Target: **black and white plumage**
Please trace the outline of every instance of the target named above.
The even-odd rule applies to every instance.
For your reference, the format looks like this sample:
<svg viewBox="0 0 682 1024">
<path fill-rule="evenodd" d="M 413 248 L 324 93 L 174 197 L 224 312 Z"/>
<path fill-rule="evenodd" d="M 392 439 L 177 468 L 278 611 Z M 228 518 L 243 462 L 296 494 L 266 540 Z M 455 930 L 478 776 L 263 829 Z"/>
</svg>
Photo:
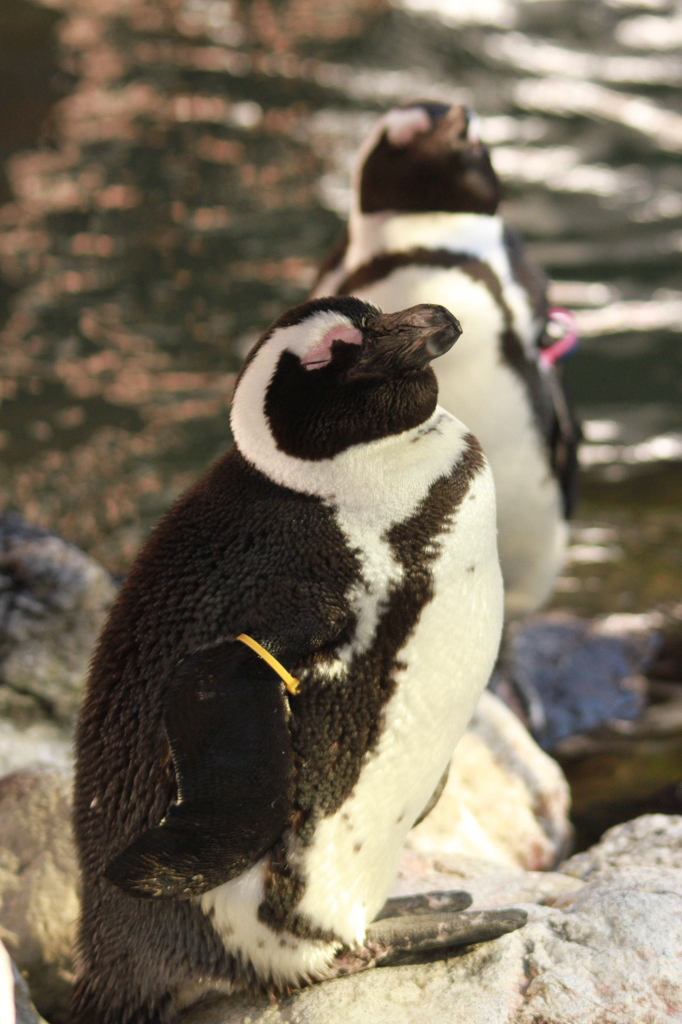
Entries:
<svg viewBox="0 0 682 1024">
<path fill-rule="evenodd" d="M 347 970 L 355 946 L 371 939 L 370 962 L 382 961 L 376 948 L 395 943 L 396 927 L 386 920 L 370 925 L 386 898 L 404 836 L 429 804 L 495 661 L 502 623 L 502 584 L 496 548 L 494 487 L 479 445 L 458 420 L 437 405 L 437 385 L 429 361 L 449 348 L 460 333 L 456 320 L 442 307 L 425 305 L 386 315 L 352 297 L 312 301 L 282 316 L 252 350 L 238 379 L 231 412 L 235 445 L 166 515 L 138 556 L 99 640 L 78 726 L 74 821 L 82 873 L 82 910 L 72 1024 L 166 1024 L 183 1005 L 211 989 L 228 990 L 240 982 L 285 986 Z M 411 919 L 415 946 L 475 941 L 519 926 L 520 916 Z M 291 697 L 273 671 L 236 638 L 244 632 L 258 641 L 301 681 L 301 692 Z"/>
<path fill-rule="evenodd" d="M 440 402 L 464 421 L 480 441 L 494 474 L 497 494 L 500 558 L 504 577 L 507 615 L 530 613 L 548 598 L 562 564 L 567 536 L 566 521 L 574 501 L 579 431 L 554 368 L 543 358 L 548 314 L 545 275 L 527 259 L 521 237 L 507 229 L 497 212 L 501 192 L 488 153 L 477 137 L 476 117 L 464 107 L 425 102 L 387 112 L 363 146 L 357 159 L 348 229 L 343 243 L 321 270 L 313 295 L 354 294 L 389 311 L 417 302 L 437 302 L 456 312 L 463 328 L 463 341 L 436 365 Z"/>
</svg>

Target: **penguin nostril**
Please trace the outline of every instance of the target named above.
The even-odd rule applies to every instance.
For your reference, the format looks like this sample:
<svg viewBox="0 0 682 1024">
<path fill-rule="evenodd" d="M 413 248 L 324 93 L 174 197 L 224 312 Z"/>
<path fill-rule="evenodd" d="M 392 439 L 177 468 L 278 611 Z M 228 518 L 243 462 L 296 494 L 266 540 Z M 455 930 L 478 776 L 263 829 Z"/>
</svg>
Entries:
<svg viewBox="0 0 682 1024">
<path fill-rule="evenodd" d="M 447 323 L 440 329 L 430 334 L 426 342 L 425 348 L 428 354 L 433 357 L 439 356 L 450 350 L 461 335 L 461 329 L 453 324 Z"/>
<path fill-rule="evenodd" d="M 449 349 L 462 334 L 462 327 L 457 318 L 445 307 L 438 305 L 424 305 L 422 308 L 425 314 L 427 334 L 425 345 L 428 351 L 434 354 L 441 354 Z"/>
</svg>

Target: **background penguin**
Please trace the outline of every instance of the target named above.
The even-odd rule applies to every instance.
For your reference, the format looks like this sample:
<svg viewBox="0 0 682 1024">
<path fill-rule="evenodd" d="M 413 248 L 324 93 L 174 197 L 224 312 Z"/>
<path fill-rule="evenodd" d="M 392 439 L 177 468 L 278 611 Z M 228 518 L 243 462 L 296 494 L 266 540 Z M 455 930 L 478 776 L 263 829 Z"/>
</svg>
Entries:
<svg viewBox="0 0 682 1024">
<path fill-rule="evenodd" d="M 82 872 L 82 910 L 72 1024 L 160 1024 L 206 991 L 247 983 L 278 988 L 387 961 L 403 952 L 492 938 L 523 923 L 521 911 L 387 917 L 370 925 L 386 898 L 403 840 L 436 789 L 495 660 L 502 623 L 502 585 L 496 548 L 494 491 L 491 474 L 475 438 L 437 403 L 437 383 L 429 361 L 449 349 L 460 333 L 456 319 L 442 307 L 425 305 L 387 316 L 353 297 L 308 302 L 282 316 L 251 351 L 238 380 L 231 412 L 235 445 L 166 515 L 138 556 L 99 640 L 77 730 L 75 831 Z M 291 695 L 273 669 L 237 638 L 244 633 L 257 641 L 300 680 L 300 693 Z M 452 909 L 468 905 L 455 894 L 444 903 Z"/>
<path fill-rule="evenodd" d="M 437 366 L 440 402 L 465 422 L 479 439 L 494 474 L 497 494 L 500 558 L 505 584 L 506 613 L 513 616 L 533 611 L 548 598 L 561 567 L 567 538 L 566 520 L 574 502 L 579 431 L 551 362 L 559 350 L 550 332 L 559 325 L 561 310 L 547 331 L 546 277 L 526 259 L 521 238 L 507 229 L 496 212 L 500 198 L 499 185 L 488 154 L 476 133 L 475 116 L 463 107 L 427 102 L 393 110 L 384 116 L 361 149 L 355 170 L 349 226 L 341 245 L 322 268 L 313 295 L 354 294 L 391 312 L 413 302 L 437 302 L 456 312 L 463 326 L 464 341 Z M 575 337 L 570 324 L 563 326 L 563 346 Z"/>
</svg>

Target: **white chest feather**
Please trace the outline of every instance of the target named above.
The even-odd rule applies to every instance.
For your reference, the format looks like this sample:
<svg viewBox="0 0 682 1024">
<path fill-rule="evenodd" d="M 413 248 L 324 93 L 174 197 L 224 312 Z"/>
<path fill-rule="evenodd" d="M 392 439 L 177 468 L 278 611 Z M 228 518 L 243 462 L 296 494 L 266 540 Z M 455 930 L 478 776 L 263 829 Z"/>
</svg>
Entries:
<svg viewBox="0 0 682 1024">
<path fill-rule="evenodd" d="M 433 793 L 487 681 L 495 659 L 502 622 L 501 582 L 494 535 L 494 495 L 489 473 L 479 475 L 456 514 L 452 530 L 439 539 L 440 555 L 434 566 L 434 597 L 422 610 L 418 624 L 399 656 L 404 667 L 395 675 L 396 688 L 384 711 L 384 726 L 376 749 L 368 755 L 354 791 L 340 809 L 318 825 L 313 845 L 300 852 L 297 862 L 307 884 L 299 910 L 324 928 L 334 929 L 348 944 L 361 940 L 366 926 L 382 906 L 395 873 L 399 853 L 406 834 Z"/>
<path fill-rule="evenodd" d="M 502 585 L 496 548 L 494 487 L 486 466 L 476 476 L 447 531 L 438 537 L 439 553 L 433 563 L 433 598 L 422 610 L 416 627 L 399 654 L 402 667 L 395 675 L 395 689 L 383 711 L 384 722 L 377 746 L 366 755 L 354 790 L 335 814 L 320 820 L 310 845 L 290 847 L 289 858 L 304 883 L 304 893 L 297 910 L 318 928 L 334 930 L 347 944 L 361 941 L 366 927 L 383 903 L 394 876 L 404 837 L 431 797 L 493 667 L 502 625 Z M 339 525 L 361 558 L 364 584 L 350 596 L 359 617 L 353 644 L 338 651 L 338 670 L 342 674 L 351 657 L 370 644 L 389 589 L 400 583 L 402 571 L 387 542 L 386 530 L 411 516 L 435 480 L 447 473 L 463 453 L 465 427 L 439 407 L 429 423 L 405 436 L 415 443 L 388 446 L 382 458 L 380 474 L 369 462 L 365 491 L 372 490 L 372 500 L 365 500 L 363 490 L 336 506 Z M 321 975 L 340 944 L 297 939 L 287 933 L 276 934 L 258 920 L 258 907 L 263 897 L 265 865 L 262 861 L 241 876 L 202 896 L 200 902 L 229 950 L 252 962 L 260 973 L 284 983 Z M 326 685 L 336 685 L 332 672 Z"/>
</svg>

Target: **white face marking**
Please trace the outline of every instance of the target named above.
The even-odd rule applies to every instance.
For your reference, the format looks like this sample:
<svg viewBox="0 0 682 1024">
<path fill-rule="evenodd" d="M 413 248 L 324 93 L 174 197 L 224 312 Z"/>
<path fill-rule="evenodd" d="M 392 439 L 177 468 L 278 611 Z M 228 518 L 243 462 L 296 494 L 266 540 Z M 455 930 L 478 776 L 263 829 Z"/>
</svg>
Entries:
<svg viewBox="0 0 682 1024">
<path fill-rule="evenodd" d="M 431 120 L 427 112 L 423 107 L 418 106 L 405 109 L 397 108 L 391 110 L 383 117 L 380 123 L 391 145 L 398 147 L 405 147 L 411 144 L 417 135 L 427 132 L 432 128 Z"/>
<path fill-rule="evenodd" d="M 309 316 L 299 324 L 278 329 L 261 345 L 239 381 L 232 403 L 231 424 L 233 435 L 240 451 L 254 465 L 277 482 L 303 491 L 306 487 L 297 487 L 292 482 L 299 473 L 300 460 L 279 451 L 271 431 L 265 411 L 265 398 L 268 387 L 275 373 L 282 353 L 288 351 L 294 353 L 311 371 L 328 362 L 332 343 L 337 338 L 359 344 L 362 339 L 360 333 L 347 317 L 333 311 L 321 311 Z M 314 484 L 310 492 L 315 493 Z"/>
<path fill-rule="evenodd" d="M 359 329 L 340 324 L 329 329 L 318 342 L 311 346 L 301 360 L 302 365 L 309 370 L 318 369 L 330 363 L 332 358 L 332 348 L 335 341 L 341 341 L 347 344 L 362 345 L 363 341 L 363 335 Z"/>
</svg>

